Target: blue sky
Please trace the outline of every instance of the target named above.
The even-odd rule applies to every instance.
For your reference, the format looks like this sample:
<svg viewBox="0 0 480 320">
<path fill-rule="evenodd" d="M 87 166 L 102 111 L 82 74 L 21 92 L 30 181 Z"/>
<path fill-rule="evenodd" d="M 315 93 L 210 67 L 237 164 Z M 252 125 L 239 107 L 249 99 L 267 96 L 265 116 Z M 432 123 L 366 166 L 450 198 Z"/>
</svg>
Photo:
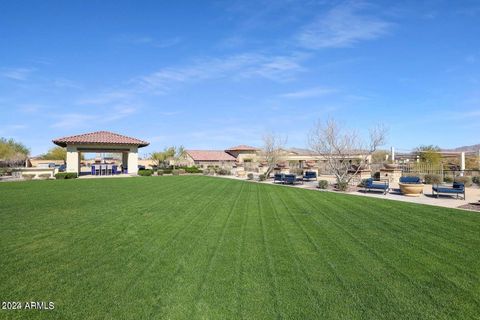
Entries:
<svg viewBox="0 0 480 320">
<path fill-rule="evenodd" d="M 0 136 L 18 139 L 30 147 L 34 156 L 52 147 L 52 138 L 99 130 L 109 130 L 148 140 L 152 144 L 142 152 L 146 153 L 171 145 L 183 145 L 189 148 L 221 149 L 238 144 L 261 145 L 261 135 L 271 131 L 288 136 L 288 145 L 302 147 L 307 146 L 307 135 L 316 120 L 333 117 L 362 131 L 380 122 L 391 128 L 387 145 L 408 150 L 422 144 L 436 144 L 447 147 L 480 143 L 480 3 L 476 1 L 370 1 L 258 1 L 3 1 L 0 6 Z"/>
</svg>

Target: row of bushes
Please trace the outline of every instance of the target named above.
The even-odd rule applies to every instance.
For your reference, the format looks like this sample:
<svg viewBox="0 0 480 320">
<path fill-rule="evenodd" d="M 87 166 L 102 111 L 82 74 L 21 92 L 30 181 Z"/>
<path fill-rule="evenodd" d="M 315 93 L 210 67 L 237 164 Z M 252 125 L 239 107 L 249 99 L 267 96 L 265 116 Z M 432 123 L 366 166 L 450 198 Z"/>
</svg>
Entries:
<svg viewBox="0 0 480 320">
<path fill-rule="evenodd" d="M 155 172 L 158 176 L 162 176 L 165 174 L 179 175 L 187 173 L 200 173 L 204 172 L 196 167 L 182 167 L 178 169 L 170 169 L 170 168 L 154 170 L 150 169 L 146 169 L 140 170 L 138 171 L 138 175 L 143 176 L 151 176 L 155 174 Z"/>
<path fill-rule="evenodd" d="M 467 176 L 459 177 L 455 177 L 447 176 L 443 178 L 442 177 L 441 175 L 435 174 L 427 174 L 424 176 L 424 180 L 426 184 L 440 184 L 444 182 L 449 183 L 457 182 L 462 183 L 467 187 L 471 187 L 472 186 L 474 181 L 473 181 L 472 177 Z M 475 177 L 475 183 L 479 185 L 478 181 L 479 183 L 478 177 Z"/>
<path fill-rule="evenodd" d="M 58 179 L 76 179 L 78 176 L 78 174 L 74 172 L 62 172 L 55 174 L 55 178 Z"/>
<path fill-rule="evenodd" d="M 215 174 L 220 175 L 231 175 L 231 171 L 227 169 L 215 167 L 210 167 L 206 169 L 205 169 L 202 171 L 204 175 L 211 175 Z"/>
</svg>

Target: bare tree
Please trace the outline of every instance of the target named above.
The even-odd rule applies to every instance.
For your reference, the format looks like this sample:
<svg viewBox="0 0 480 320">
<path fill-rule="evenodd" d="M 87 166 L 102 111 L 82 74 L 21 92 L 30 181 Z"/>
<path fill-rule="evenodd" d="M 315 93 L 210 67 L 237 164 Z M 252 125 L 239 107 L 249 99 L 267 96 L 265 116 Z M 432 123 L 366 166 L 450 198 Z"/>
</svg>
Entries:
<svg viewBox="0 0 480 320">
<path fill-rule="evenodd" d="M 286 143 L 287 139 L 279 136 L 272 133 L 268 133 L 262 137 L 263 143 L 263 156 L 268 166 L 267 170 L 265 174 L 268 179 L 270 174 L 273 170 L 278 162 L 281 158 L 281 153 Z"/>
<path fill-rule="evenodd" d="M 316 124 L 310 134 L 310 147 L 320 156 L 326 160 L 328 165 L 334 174 L 338 184 L 346 186 L 357 173 L 368 164 L 368 160 L 377 149 L 385 143 L 388 130 L 383 125 L 378 125 L 369 131 L 369 141 L 363 141 L 355 130 L 348 130 L 339 125 L 339 123 L 332 118 L 323 123 L 320 121 Z M 357 166 L 352 166 L 353 161 Z"/>
</svg>

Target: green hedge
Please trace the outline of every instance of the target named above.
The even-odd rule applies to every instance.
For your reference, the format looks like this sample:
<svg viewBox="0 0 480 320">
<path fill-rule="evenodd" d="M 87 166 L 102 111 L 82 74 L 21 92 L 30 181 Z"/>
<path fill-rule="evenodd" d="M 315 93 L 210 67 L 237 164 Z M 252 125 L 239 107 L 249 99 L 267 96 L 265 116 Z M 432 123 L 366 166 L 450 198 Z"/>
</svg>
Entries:
<svg viewBox="0 0 480 320">
<path fill-rule="evenodd" d="M 78 176 L 78 174 L 74 172 L 62 172 L 55 174 L 55 178 L 58 179 L 76 179 Z"/>
<path fill-rule="evenodd" d="M 149 169 L 144 169 L 146 170 L 139 170 L 138 173 L 139 176 L 151 176 L 153 174 L 153 170 Z"/>
<path fill-rule="evenodd" d="M 200 173 L 204 172 L 200 169 L 199 170 L 196 166 L 193 166 L 189 167 L 182 167 L 178 169 L 184 169 L 186 173 Z"/>
</svg>

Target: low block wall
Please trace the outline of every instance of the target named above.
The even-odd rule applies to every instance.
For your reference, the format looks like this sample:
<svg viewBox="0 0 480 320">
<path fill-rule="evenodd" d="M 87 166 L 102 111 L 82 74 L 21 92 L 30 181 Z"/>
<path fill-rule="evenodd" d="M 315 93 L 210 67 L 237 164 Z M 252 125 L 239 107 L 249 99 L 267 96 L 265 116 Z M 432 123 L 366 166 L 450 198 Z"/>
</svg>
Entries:
<svg viewBox="0 0 480 320">
<path fill-rule="evenodd" d="M 41 179 L 39 175 L 49 175 L 49 178 L 54 178 L 55 173 L 56 169 L 52 168 L 18 168 L 20 169 L 15 169 L 12 174 L 13 176 L 17 178 L 22 178 L 24 174 L 25 175 L 34 175 L 33 179 Z"/>
</svg>

